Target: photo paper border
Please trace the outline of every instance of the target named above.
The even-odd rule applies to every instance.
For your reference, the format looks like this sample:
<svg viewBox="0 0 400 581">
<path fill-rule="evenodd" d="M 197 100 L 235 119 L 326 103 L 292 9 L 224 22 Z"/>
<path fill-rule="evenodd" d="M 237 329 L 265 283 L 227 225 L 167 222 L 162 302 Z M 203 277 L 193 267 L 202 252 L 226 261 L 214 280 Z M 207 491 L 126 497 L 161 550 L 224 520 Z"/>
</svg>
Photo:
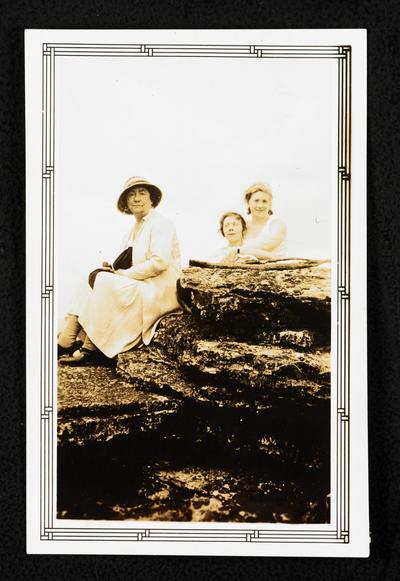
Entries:
<svg viewBox="0 0 400 581">
<path fill-rule="evenodd" d="M 348 544 L 350 540 L 349 498 L 350 494 L 350 391 L 350 257 L 351 135 L 351 99 L 352 95 L 351 46 L 346 45 L 164 44 L 66 43 L 42 43 L 42 173 L 41 278 L 40 436 L 40 541 L 138 541 L 173 543 L 179 542 L 200 543 L 307 543 Z M 58 56 L 149 58 L 178 57 L 205 58 L 290 58 L 337 59 L 338 88 L 337 103 L 338 125 L 337 164 L 337 272 L 335 291 L 337 300 L 336 318 L 337 331 L 337 398 L 336 421 L 337 436 L 336 479 L 336 529 L 316 528 L 291 530 L 258 528 L 258 523 L 245 528 L 179 528 L 179 523 L 175 528 L 100 526 L 93 527 L 61 526 L 55 522 L 55 487 L 54 474 L 56 444 L 55 440 L 57 415 L 54 387 L 56 381 L 54 287 L 54 248 L 55 94 L 56 61 Z"/>
</svg>

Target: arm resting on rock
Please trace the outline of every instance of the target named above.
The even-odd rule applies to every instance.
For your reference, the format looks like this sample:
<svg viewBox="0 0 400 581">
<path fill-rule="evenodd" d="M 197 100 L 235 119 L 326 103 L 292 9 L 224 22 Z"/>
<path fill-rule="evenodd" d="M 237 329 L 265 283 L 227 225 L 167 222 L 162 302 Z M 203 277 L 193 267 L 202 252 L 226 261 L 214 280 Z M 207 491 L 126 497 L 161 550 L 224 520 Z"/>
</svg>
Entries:
<svg viewBox="0 0 400 581">
<path fill-rule="evenodd" d="M 251 247 L 246 245 L 241 247 L 239 256 L 245 255 L 249 255 L 256 258 L 260 260 L 262 260 L 270 258 L 274 256 L 274 252 L 269 252 L 255 247 Z"/>
<path fill-rule="evenodd" d="M 247 244 L 246 241 L 241 248 L 241 253 L 246 254 L 246 253 L 251 254 L 261 259 L 272 255 L 274 249 L 280 245 L 285 240 L 287 228 L 285 224 L 279 220 L 274 220 L 274 221 L 269 228 L 265 228 L 254 240 L 250 240 Z"/>
</svg>

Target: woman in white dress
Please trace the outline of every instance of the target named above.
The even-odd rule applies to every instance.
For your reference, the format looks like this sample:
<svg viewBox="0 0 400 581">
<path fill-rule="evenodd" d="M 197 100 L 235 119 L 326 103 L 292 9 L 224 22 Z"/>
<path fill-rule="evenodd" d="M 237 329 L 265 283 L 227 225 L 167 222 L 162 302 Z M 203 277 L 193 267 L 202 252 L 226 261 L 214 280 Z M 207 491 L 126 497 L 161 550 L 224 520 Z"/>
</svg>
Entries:
<svg viewBox="0 0 400 581">
<path fill-rule="evenodd" d="M 250 218 L 247 222 L 247 227 L 243 243 L 240 247 L 240 253 L 254 256 L 259 259 L 276 258 L 284 257 L 286 253 L 286 225 L 280 219 L 273 217 L 272 204 L 272 191 L 267 185 L 260 183 L 256 183 L 249 187 L 245 192 L 244 196 L 247 207 L 247 213 L 250 214 Z"/>
<path fill-rule="evenodd" d="M 92 290 L 88 287 L 87 295 L 75 317 L 68 324 L 79 323 L 87 335 L 84 345 L 67 363 L 84 364 L 94 361 L 96 348 L 109 358 L 113 358 L 119 353 L 126 351 L 141 343 L 148 345 L 153 337 L 158 321 L 166 314 L 179 309 L 176 290 L 176 282 L 180 275 L 180 253 L 175 228 L 171 222 L 155 210 L 162 197 L 162 192 L 158 187 L 144 178 L 132 177 L 126 182 L 117 202 L 118 211 L 133 215 L 135 220 L 127 235 L 124 248 L 132 247 L 132 264 L 122 269 L 114 270 L 111 264 L 104 263 L 102 268 L 96 275 Z M 73 336 L 71 328 L 61 335 L 58 341 L 65 349 Z M 66 342 L 65 336 L 70 337 Z"/>
</svg>

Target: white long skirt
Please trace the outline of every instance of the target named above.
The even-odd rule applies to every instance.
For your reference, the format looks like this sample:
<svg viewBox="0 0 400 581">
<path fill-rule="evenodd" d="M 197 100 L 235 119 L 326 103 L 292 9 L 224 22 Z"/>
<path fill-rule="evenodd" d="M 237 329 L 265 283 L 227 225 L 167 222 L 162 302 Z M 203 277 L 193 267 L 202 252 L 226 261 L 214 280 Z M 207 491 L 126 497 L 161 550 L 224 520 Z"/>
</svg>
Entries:
<svg viewBox="0 0 400 581">
<path fill-rule="evenodd" d="M 119 353 L 130 349 L 140 342 L 143 329 L 143 303 L 144 281 L 135 280 L 122 276 L 115 275 L 111 273 L 98 273 L 93 291 L 89 293 L 86 302 L 79 315 L 79 321 L 92 342 L 107 356 L 111 358 Z"/>
</svg>

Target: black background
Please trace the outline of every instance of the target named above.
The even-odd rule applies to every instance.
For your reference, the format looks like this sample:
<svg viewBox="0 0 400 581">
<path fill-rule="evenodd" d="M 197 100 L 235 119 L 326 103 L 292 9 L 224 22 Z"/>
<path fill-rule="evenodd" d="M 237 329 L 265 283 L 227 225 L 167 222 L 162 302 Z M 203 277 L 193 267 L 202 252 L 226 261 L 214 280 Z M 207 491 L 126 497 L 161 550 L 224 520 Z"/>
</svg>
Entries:
<svg viewBox="0 0 400 581">
<path fill-rule="evenodd" d="M 263 579 L 389 580 L 398 578 L 400 546 L 399 520 L 400 516 L 400 405 L 400 326 L 399 259 L 400 247 L 399 195 L 400 87 L 400 4 L 386 1 L 318 2 L 294 0 L 277 2 L 249 0 L 188 2 L 152 0 L 128 1 L 13 1 L 0 1 L 0 152 L 0 214 L 1 314 L 1 459 L 0 482 L 1 521 L 0 577 L 4 579 L 116 580 L 120 579 L 149 580 L 232 580 Z M 76 29 L 249 28 L 368 28 L 368 307 L 370 510 L 372 543 L 370 559 L 126 556 L 37 556 L 25 554 L 25 284 L 30 288 L 25 276 L 24 28 Z"/>
</svg>

